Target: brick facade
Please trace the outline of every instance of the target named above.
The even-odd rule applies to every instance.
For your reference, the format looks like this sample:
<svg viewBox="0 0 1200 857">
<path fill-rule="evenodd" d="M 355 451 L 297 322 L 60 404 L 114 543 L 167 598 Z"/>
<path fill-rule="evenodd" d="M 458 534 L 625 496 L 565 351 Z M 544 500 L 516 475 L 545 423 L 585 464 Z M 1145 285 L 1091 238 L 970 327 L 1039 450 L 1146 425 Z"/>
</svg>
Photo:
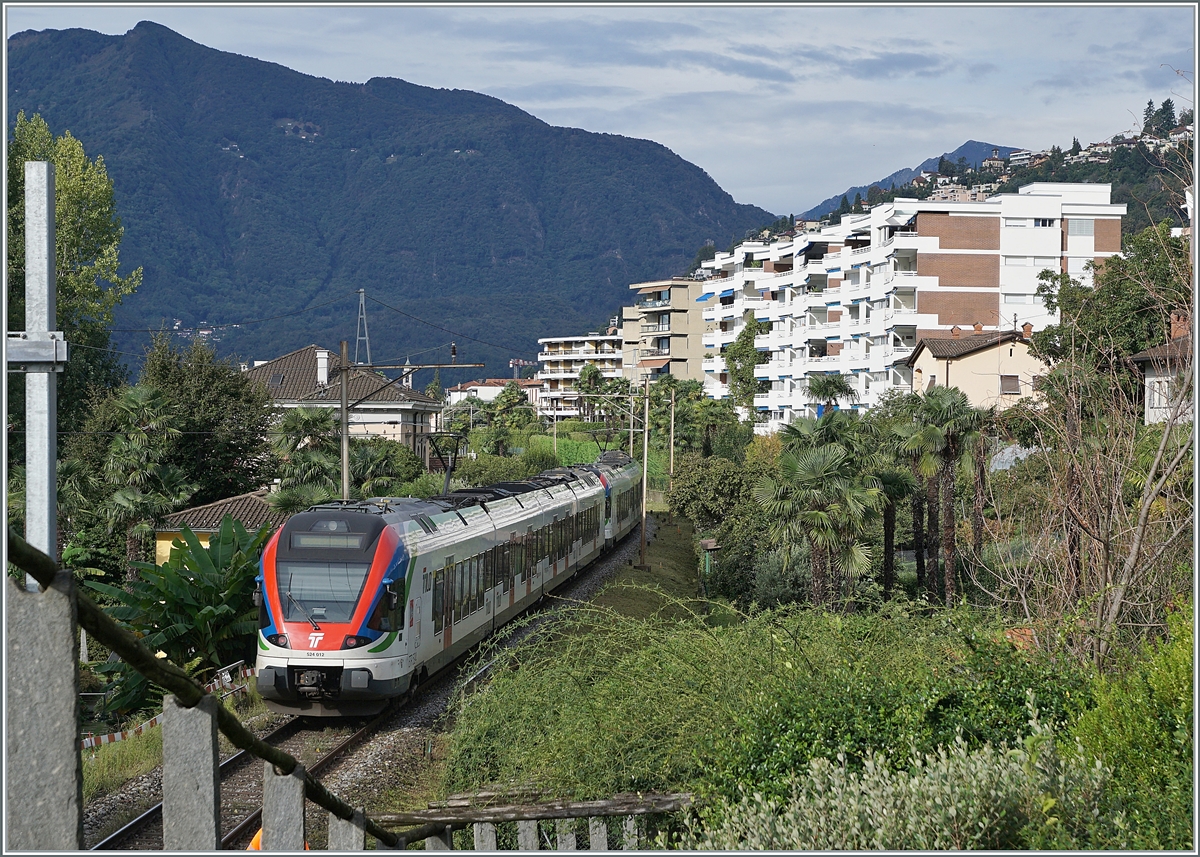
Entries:
<svg viewBox="0 0 1200 857">
<path fill-rule="evenodd" d="M 937 276 L 941 286 L 958 286 L 999 288 L 999 255 L 918 253 L 917 260 L 917 274 L 924 276 Z"/>
<path fill-rule="evenodd" d="M 1121 252 L 1121 219 L 1095 219 L 1094 224 L 1094 252 Z"/>
<path fill-rule="evenodd" d="M 917 215 L 917 232 L 923 237 L 938 237 L 940 249 L 971 249 L 998 250 L 1000 245 L 1000 219 L 995 217 L 955 216 L 943 212 L 922 212 Z"/>
<path fill-rule="evenodd" d="M 918 311 L 923 314 L 937 314 L 939 324 L 945 325 L 957 324 L 967 329 L 978 322 L 987 327 L 994 327 L 999 317 L 999 294 L 992 292 L 957 292 L 938 291 L 920 293 L 918 300 Z M 937 335 L 945 335 L 945 331 L 939 331 Z"/>
</svg>

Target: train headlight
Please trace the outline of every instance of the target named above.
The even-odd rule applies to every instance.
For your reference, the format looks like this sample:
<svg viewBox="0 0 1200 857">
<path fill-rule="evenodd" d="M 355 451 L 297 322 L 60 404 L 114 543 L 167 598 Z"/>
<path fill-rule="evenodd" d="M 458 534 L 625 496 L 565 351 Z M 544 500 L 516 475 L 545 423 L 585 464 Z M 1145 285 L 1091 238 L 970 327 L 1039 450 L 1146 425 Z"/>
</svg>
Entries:
<svg viewBox="0 0 1200 857">
<path fill-rule="evenodd" d="M 342 649 L 351 649 L 360 647 L 368 644 L 372 642 L 371 637 L 361 636 L 349 635 L 345 637 L 342 645 Z"/>
<path fill-rule="evenodd" d="M 271 635 L 266 635 L 267 642 L 276 646 L 286 648 L 288 647 L 288 639 L 286 634 L 275 634 Z"/>
</svg>

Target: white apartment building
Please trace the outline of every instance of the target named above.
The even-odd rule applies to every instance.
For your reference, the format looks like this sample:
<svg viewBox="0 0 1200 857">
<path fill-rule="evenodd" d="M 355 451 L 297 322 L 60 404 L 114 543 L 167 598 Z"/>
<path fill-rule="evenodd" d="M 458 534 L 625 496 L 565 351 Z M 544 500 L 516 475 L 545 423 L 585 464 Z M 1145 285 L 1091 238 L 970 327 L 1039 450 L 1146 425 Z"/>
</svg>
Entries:
<svg viewBox="0 0 1200 857">
<path fill-rule="evenodd" d="M 755 408 L 767 418 L 759 427 L 764 433 L 776 430 L 801 415 L 815 415 L 816 405 L 806 395 L 807 380 L 814 375 L 837 373 L 850 377 L 859 401 L 842 405 L 868 409 L 887 389 L 909 390 L 912 372 L 904 363 L 922 336 L 946 336 L 954 326 L 992 331 L 1013 330 L 1029 322 L 1035 331 L 1058 320 L 1037 299 L 1038 273 L 1046 268 L 1086 280 L 1084 265 L 1119 253 L 1124 205 L 1111 204 L 1109 184 L 1032 183 L 1013 194 L 994 195 L 978 202 L 937 202 L 900 198 L 826 228 L 768 244 L 747 242 L 705 264 L 714 273 L 704 297 L 705 392 L 718 399 L 729 395 L 722 351 L 750 319 L 770 323 L 770 331 L 756 335 L 756 346 L 770 357 L 756 369 L 756 377 L 770 383 L 770 390 L 755 396 Z"/>
<path fill-rule="evenodd" d="M 622 337 L 620 333 L 606 334 L 590 333 L 583 336 L 549 337 L 539 339 L 539 361 L 544 366 L 535 377 L 542 382 L 542 389 L 538 398 L 538 409 L 542 415 L 557 419 L 577 418 L 580 414 L 580 400 L 574 387 L 585 365 L 594 364 L 605 379 L 622 377 Z"/>
</svg>

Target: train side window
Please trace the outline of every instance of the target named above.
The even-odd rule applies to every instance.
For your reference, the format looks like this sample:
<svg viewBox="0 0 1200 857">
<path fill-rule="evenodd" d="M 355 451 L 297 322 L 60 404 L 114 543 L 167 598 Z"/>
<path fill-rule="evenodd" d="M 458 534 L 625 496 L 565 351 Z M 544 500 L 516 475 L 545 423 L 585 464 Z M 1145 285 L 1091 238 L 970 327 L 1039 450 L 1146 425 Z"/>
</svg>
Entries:
<svg viewBox="0 0 1200 857">
<path fill-rule="evenodd" d="M 470 559 L 470 573 L 469 590 L 470 610 L 471 614 L 480 609 L 480 558 L 478 555 Z"/>
<path fill-rule="evenodd" d="M 484 566 L 484 555 L 481 554 L 476 557 L 475 596 L 475 610 L 483 609 L 483 596 L 485 579 Z"/>
</svg>

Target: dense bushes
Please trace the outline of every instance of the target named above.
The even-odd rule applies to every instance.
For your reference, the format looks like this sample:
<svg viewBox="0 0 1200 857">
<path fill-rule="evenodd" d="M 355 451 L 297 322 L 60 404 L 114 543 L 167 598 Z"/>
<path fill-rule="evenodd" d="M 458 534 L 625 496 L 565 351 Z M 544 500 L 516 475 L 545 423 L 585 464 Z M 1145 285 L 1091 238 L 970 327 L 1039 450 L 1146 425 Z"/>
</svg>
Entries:
<svg viewBox="0 0 1200 857">
<path fill-rule="evenodd" d="M 1098 681 L 1072 662 L 1013 647 L 989 615 L 965 608 L 919 616 L 892 602 L 873 614 L 837 614 L 793 607 L 743 617 L 732 625 L 702 618 L 633 620 L 613 613 L 582 607 L 551 630 L 495 657 L 488 686 L 456 701 L 445 785 L 449 791 L 471 791 L 499 784 L 532 785 L 546 795 L 590 799 L 627 791 L 690 791 L 705 810 L 681 844 L 696 848 L 1185 848 L 1191 845 L 1191 614 L 1181 610 L 1172 625 L 1173 637 L 1117 679 Z"/>
<path fill-rule="evenodd" d="M 1105 789 L 1111 775 L 1104 767 L 1058 752 L 1053 731 L 1034 720 L 1028 737 L 1009 748 L 984 747 L 972 752 L 961 739 L 932 753 L 913 753 L 906 769 L 894 767 L 881 757 L 867 757 L 861 770 L 823 758 L 813 759 L 804 771 L 787 778 L 787 797 L 782 799 L 744 790 L 737 801 L 723 801 L 707 810 L 702 821 L 692 820 L 674 845 L 694 850 L 934 850 L 1129 847 L 1124 816 L 1112 806 Z"/>
<path fill-rule="evenodd" d="M 786 795 L 787 778 L 814 758 L 834 759 L 841 751 L 858 767 L 873 748 L 913 746 L 930 751 L 961 727 L 970 746 L 1017 739 L 1025 725 L 1024 691 L 1032 687 L 1047 718 L 1063 717 L 1073 698 L 1084 696 L 1076 675 L 1029 662 L 1004 642 L 985 649 L 980 641 L 992 630 L 979 625 L 975 641 L 943 621 L 893 612 L 885 619 L 794 610 L 760 614 L 732 627 L 711 627 L 702 621 L 632 620 L 607 612 L 580 610 L 552 636 L 542 636 L 500 656 L 491 682 L 483 691 L 459 703 L 448 769 L 448 787 L 462 791 L 519 778 L 557 794 L 591 798 L 626 790 L 689 789 L 735 797 L 742 785 Z M 1000 687 L 1017 695 L 1015 721 L 989 708 L 989 699 Z"/>
<path fill-rule="evenodd" d="M 1125 808 L 1135 837 L 1131 847 L 1147 849 L 1176 848 L 1192 841 L 1194 716 L 1193 659 L 1193 606 L 1189 604 L 1168 615 L 1169 639 L 1151 648 L 1147 656 L 1130 663 L 1116 678 L 1098 680 L 1094 690 L 1095 706 L 1081 717 L 1074 731 L 1086 753 L 1101 760 L 1114 771 L 1113 792 Z"/>
</svg>

